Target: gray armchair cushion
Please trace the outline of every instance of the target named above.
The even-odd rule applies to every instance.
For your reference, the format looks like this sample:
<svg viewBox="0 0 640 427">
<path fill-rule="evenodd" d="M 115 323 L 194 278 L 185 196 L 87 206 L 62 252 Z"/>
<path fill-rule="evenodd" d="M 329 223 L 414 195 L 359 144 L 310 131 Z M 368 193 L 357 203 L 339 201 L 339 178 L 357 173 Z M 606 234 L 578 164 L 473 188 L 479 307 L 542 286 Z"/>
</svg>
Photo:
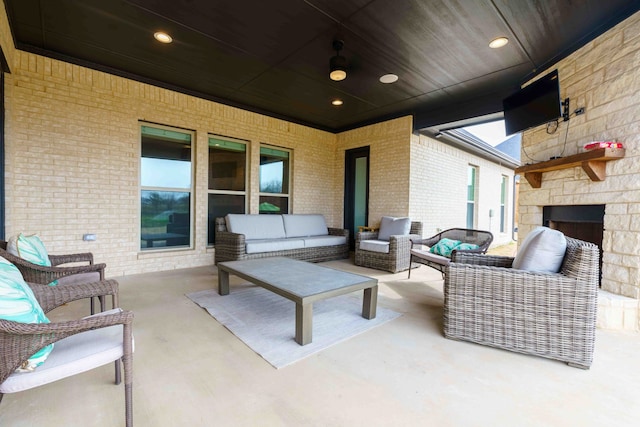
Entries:
<svg viewBox="0 0 640 427">
<path fill-rule="evenodd" d="M 390 245 L 388 241 L 376 240 L 364 240 L 360 242 L 359 249 L 366 251 L 382 253 L 389 253 L 389 247 Z"/>
<path fill-rule="evenodd" d="M 386 216 L 383 216 L 381 220 L 380 229 L 379 228 L 378 239 L 381 240 L 388 241 L 390 238 L 390 236 L 397 235 L 408 235 L 410 231 L 411 225 L 411 221 L 409 217 L 398 218 Z"/>
<path fill-rule="evenodd" d="M 529 233 L 523 241 L 513 262 L 512 268 L 522 270 L 541 272 L 556 273 L 560 271 L 565 254 L 567 245 L 563 232 L 540 226 Z"/>
</svg>

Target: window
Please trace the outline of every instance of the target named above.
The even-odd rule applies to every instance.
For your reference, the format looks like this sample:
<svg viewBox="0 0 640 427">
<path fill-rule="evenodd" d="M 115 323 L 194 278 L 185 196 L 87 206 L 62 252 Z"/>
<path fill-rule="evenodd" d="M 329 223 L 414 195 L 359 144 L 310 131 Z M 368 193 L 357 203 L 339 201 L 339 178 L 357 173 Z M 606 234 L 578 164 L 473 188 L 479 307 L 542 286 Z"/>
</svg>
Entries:
<svg viewBox="0 0 640 427">
<path fill-rule="evenodd" d="M 477 178 L 477 167 L 469 164 L 468 169 L 467 192 L 467 216 L 466 227 L 470 229 L 474 229 L 476 221 L 476 200 Z"/>
<path fill-rule="evenodd" d="M 260 149 L 260 179 L 259 214 L 285 214 L 289 212 L 290 170 L 290 151 L 263 146 Z"/>
<path fill-rule="evenodd" d="M 238 141 L 219 137 L 209 136 L 209 150 L 208 203 L 208 244 L 213 245 L 215 241 L 215 218 L 222 217 L 230 213 L 246 213 L 246 173 L 247 167 L 246 142 Z"/>
<path fill-rule="evenodd" d="M 507 195 L 507 191 L 509 178 L 506 176 L 502 176 L 501 187 L 500 211 L 500 232 L 502 233 L 506 232 L 506 213 Z"/>
<path fill-rule="evenodd" d="M 191 243 L 191 204 L 193 188 L 192 171 L 192 152 L 191 145 L 194 134 L 189 131 L 173 129 L 157 125 L 141 125 L 141 172 L 140 176 L 141 194 L 141 250 L 162 247 L 188 247 Z"/>
</svg>

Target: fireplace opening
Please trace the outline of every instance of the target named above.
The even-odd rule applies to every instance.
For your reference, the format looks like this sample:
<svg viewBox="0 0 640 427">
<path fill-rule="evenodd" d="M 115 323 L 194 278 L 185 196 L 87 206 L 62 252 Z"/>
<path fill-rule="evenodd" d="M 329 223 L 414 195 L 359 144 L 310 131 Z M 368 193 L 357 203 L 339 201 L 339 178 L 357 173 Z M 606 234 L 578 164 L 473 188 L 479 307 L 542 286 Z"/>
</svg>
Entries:
<svg viewBox="0 0 640 427">
<path fill-rule="evenodd" d="M 560 205 L 556 206 L 543 206 L 543 225 L 560 231 L 570 237 L 582 240 L 596 244 L 600 251 L 600 278 L 602 274 L 602 265 L 603 253 L 602 248 L 605 205 Z"/>
</svg>

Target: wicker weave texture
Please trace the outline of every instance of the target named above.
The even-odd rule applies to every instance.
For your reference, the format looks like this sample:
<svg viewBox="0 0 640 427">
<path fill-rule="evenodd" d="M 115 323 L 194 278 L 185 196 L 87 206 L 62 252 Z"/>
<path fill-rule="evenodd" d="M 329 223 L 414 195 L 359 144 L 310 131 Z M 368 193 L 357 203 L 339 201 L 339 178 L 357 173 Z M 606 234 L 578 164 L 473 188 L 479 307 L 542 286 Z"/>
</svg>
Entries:
<svg viewBox="0 0 640 427">
<path fill-rule="evenodd" d="M 559 360 L 584 369 L 589 368 L 593 361 L 599 268 L 599 251 L 596 245 L 567 237 L 567 249 L 561 270 L 558 274 L 540 273 L 510 269 L 513 258 L 466 254 L 449 265 L 445 278 L 444 334 L 448 338 L 464 340 L 517 352 Z M 484 257 L 490 265 L 481 265 Z M 473 260 L 475 264 L 461 264 L 469 260 Z"/>
<path fill-rule="evenodd" d="M 454 228 L 446 230 L 424 239 L 412 239 L 411 248 L 419 248 L 424 245 L 430 247 L 434 245 L 444 238 L 455 240 L 479 246 L 478 249 L 460 251 L 455 249 L 451 254 L 452 259 L 456 254 L 467 253 L 473 253 L 484 254 L 489 248 L 493 240 L 493 235 L 488 231 L 458 228 Z M 447 266 L 421 257 L 412 253 L 410 262 L 415 263 L 423 264 L 444 273 Z"/>
<path fill-rule="evenodd" d="M 421 239 L 423 223 L 414 220 L 411 224 L 409 235 L 401 235 L 391 236 L 389 240 L 389 253 L 381 253 L 359 249 L 361 240 L 376 240 L 378 237 L 378 232 L 358 232 L 356 235 L 354 265 L 387 271 L 395 273 L 409 269 L 410 259 L 411 240 Z"/>
<path fill-rule="evenodd" d="M 215 243 L 215 265 L 219 262 L 263 258 L 282 256 L 310 262 L 320 262 L 348 258 L 349 256 L 349 248 L 348 243 L 342 245 L 315 247 L 247 254 L 245 236 L 242 234 L 233 233 L 226 230 L 226 223 L 224 218 L 216 218 Z M 340 236 L 345 236 L 346 243 L 349 239 L 349 231 L 345 229 L 332 228 L 328 228 L 329 235 Z"/>
<path fill-rule="evenodd" d="M 4 382 L 24 361 L 43 347 L 67 337 L 90 330 L 116 325 L 123 325 L 123 355 L 122 360 L 124 368 L 125 387 L 125 417 L 127 426 L 132 426 L 132 360 L 133 350 L 132 331 L 133 313 L 128 311 L 68 321 L 50 323 L 32 324 L 16 322 L 0 319 L 0 383 Z M 117 282 L 110 280 L 92 284 L 61 287 L 38 286 L 32 288 L 36 297 L 46 313 L 62 303 L 94 296 L 117 292 L 118 286 Z"/>
</svg>

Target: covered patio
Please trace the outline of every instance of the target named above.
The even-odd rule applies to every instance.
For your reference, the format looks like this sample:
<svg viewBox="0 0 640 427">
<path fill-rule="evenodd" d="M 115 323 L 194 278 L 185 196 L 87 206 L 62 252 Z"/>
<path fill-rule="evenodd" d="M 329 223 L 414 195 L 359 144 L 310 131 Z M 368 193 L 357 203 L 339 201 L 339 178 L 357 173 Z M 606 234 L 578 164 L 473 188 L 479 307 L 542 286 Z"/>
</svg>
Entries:
<svg viewBox="0 0 640 427">
<path fill-rule="evenodd" d="M 520 426 L 562 425 L 570 426 L 635 425 L 640 413 L 635 397 L 640 372 L 636 369 L 640 343 L 637 333 L 597 329 L 594 363 L 587 372 L 559 362 L 447 339 L 442 336 L 442 279 L 440 273 L 424 266 L 412 272 L 410 281 L 405 273 L 392 274 L 354 266 L 350 260 L 328 262 L 323 265 L 378 278 L 380 287 L 379 305 L 403 313 L 400 317 L 277 371 L 202 309 L 185 297 L 185 293 L 217 287 L 216 269 L 207 267 L 120 277 L 121 305 L 135 311 L 134 404 L 136 426 L 293 426 L 361 425 L 380 426 L 467 426 L 471 425 Z M 0 426 L 122 426 L 124 407 L 123 386 L 114 386 L 112 364 L 43 387 L 5 396 L 0 407 Z M 54 310 L 54 317 L 87 315 L 85 300 Z"/>
</svg>

